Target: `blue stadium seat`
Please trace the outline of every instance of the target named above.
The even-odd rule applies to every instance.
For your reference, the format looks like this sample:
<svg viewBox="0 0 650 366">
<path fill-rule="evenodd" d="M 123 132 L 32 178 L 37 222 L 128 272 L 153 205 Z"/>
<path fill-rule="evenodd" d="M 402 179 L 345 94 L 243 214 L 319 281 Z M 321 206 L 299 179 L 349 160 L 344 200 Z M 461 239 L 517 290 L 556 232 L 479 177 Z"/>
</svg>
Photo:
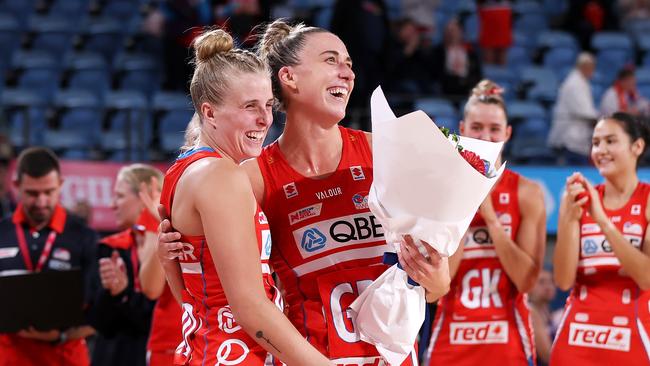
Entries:
<svg viewBox="0 0 650 366">
<path fill-rule="evenodd" d="M 161 92 L 154 95 L 153 100 L 153 107 L 155 114 L 158 118 L 160 147 L 163 152 L 168 153 L 175 153 L 183 144 L 185 130 L 194 113 L 191 102 L 187 96 L 181 93 L 175 93 Z"/>
<path fill-rule="evenodd" d="M 31 48 L 37 50 L 41 50 L 49 53 L 57 57 L 59 57 L 66 52 L 72 47 L 72 40 L 75 30 L 72 23 L 66 18 L 62 16 L 47 16 L 37 15 L 30 18 L 29 23 L 29 30 L 33 35 Z"/>
<path fill-rule="evenodd" d="M 510 143 L 510 153 L 512 158 L 516 161 L 531 163 L 538 163 L 547 164 L 552 163 L 556 160 L 551 149 L 547 147 L 547 138 L 549 130 L 549 124 L 545 119 L 535 118 L 529 118 L 524 120 L 515 127 L 513 138 Z"/>
<path fill-rule="evenodd" d="M 523 68 L 531 64 L 531 59 L 527 49 L 523 47 L 519 46 L 513 46 L 508 50 L 506 63 L 513 71 L 518 72 Z"/>
<path fill-rule="evenodd" d="M 594 101 L 594 105 L 598 108 L 600 104 L 602 97 L 605 92 L 607 88 L 603 85 L 599 83 L 596 83 L 592 81 L 591 83 L 591 87 L 592 97 Z"/>
<path fill-rule="evenodd" d="M 3 52 L 0 52 L 0 60 L 5 65 L 9 63 L 12 52 L 20 45 L 20 26 L 17 18 L 13 14 L 7 13 L 0 13 L 0 48 Z"/>
<path fill-rule="evenodd" d="M 646 55 L 649 50 L 650 52 L 650 33 L 643 33 L 645 34 L 640 34 L 637 39 L 637 43 L 639 50 L 646 53 Z"/>
<path fill-rule="evenodd" d="M 101 53 L 106 60 L 112 60 L 113 56 L 123 47 L 123 24 L 116 19 L 108 18 L 99 18 L 89 22 L 84 33 L 84 39 L 83 47 L 85 51 L 89 51 Z"/>
<path fill-rule="evenodd" d="M 9 132 L 12 144 L 17 147 L 23 147 L 41 144 L 44 130 L 46 125 L 46 102 L 40 95 L 29 89 L 5 89 L 2 93 L 0 101 L 5 118 L 9 125 Z"/>
<path fill-rule="evenodd" d="M 623 32 L 597 32 L 592 36 L 591 43 L 592 48 L 597 51 L 606 50 L 612 50 L 614 49 L 630 51 L 633 46 L 632 41 L 628 35 Z"/>
<path fill-rule="evenodd" d="M 515 86 L 518 82 L 518 76 L 516 72 L 514 72 L 512 68 L 508 67 L 503 67 L 491 65 L 484 65 L 482 69 L 483 77 L 491 80 L 495 82 L 501 86 L 504 90 L 504 97 L 507 101 L 515 96 Z"/>
<path fill-rule="evenodd" d="M 68 74 L 67 83 L 68 88 L 87 91 L 94 94 L 101 99 L 110 88 L 110 72 L 107 64 L 102 55 L 97 53 L 82 52 L 84 53 L 72 53 L 67 55 L 65 63 L 65 68 Z"/>
<path fill-rule="evenodd" d="M 73 159 L 88 159 L 90 155 L 90 151 L 93 147 L 93 144 L 89 143 L 87 137 L 75 130 L 61 130 L 47 129 L 44 133 L 43 144 L 57 152 L 61 157 Z M 69 154 L 65 153 L 70 150 Z"/>
<path fill-rule="evenodd" d="M 54 0 L 51 5 L 49 9 L 49 14 L 53 14 L 58 15 L 74 17 L 74 19 L 79 19 L 84 20 L 84 16 L 88 13 L 90 0 Z"/>
<path fill-rule="evenodd" d="M 634 64 L 634 59 L 632 54 L 630 54 L 630 50 L 611 48 L 613 49 L 604 49 L 599 52 L 597 56 L 596 65 L 597 70 L 602 76 L 606 84 L 613 82 L 619 70 L 628 64 Z"/>
<path fill-rule="evenodd" d="M 120 156 L 127 160 L 143 160 L 148 147 L 152 138 L 152 123 L 148 111 L 148 103 L 145 95 L 136 91 L 117 91 L 106 94 L 104 105 L 108 121 L 108 130 L 101 135 L 100 144 L 103 150 L 114 152 L 121 151 L 121 154 L 114 154 L 112 159 L 116 159 Z"/>
<path fill-rule="evenodd" d="M 0 3 L 0 12 L 7 12 L 13 14 L 18 20 L 21 24 L 25 24 L 28 17 L 35 9 L 36 0 L 2 0 Z"/>
<path fill-rule="evenodd" d="M 514 24 L 514 29 L 519 32 L 522 32 L 532 37 L 547 29 L 548 25 L 545 15 L 538 13 L 531 13 L 527 14 L 523 14 L 517 17 Z"/>
<path fill-rule="evenodd" d="M 639 84 L 637 87 L 639 91 L 640 94 L 644 97 L 648 99 L 650 99 L 650 83 L 648 84 Z"/>
<path fill-rule="evenodd" d="M 314 21 L 314 25 L 321 28 L 325 29 L 329 29 L 331 25 L 331 21 L 333 13 L 333 7 L 324 7 L 326 8 L 318 9 L 316 12 Z"/>
<path fill-rule="evenodd" d="M 569 47 L 558 46 L 549 49 L 544 55 L 544 66 L 553 70 L 557 70 L 568 65 L 571 66 L 575 63 L 577 55 L 577 49 Z"/>
<path fill-rule="evenodd" d="M 472 43 L 477 43 L 479 35 L 479 19 L 477 13 L 472 13 L 465 19 L 463 23 L 464 35 L 466 41 Z"/>
<path fill-rule="evenodd" d="M 509 118 L 513 120 L 538 119 L 547 119 L 547 112 L 539 103 L 531 101 L 514 101 L 509 104 L 508 109 L 508 114 Z"/>
<path fill-rule="evenodd" d="M 545 48 L 555 48 L 559 47 L 564 48 L 571 48 L 575 50 L 579 49 L 577 42 L 573 35 L 567 32 L 561 31 L 545 31 L 540 33 L 537 39 L 537 43 L 538 47 Z"/>
<path fill-rule="evenodd" d="M 547 15 L 547 16 L 551 17 L 560 16 L 565 14 L 568 8 L 569 0 L 542 0 L 544 11 Z"/>
<path fill-rule="evenodd" d="M 102 110 L 98 98 L 88 92 L 81 90 L 60 90 L 55 96 L 54 105 L 57 110 L 60 131 L 70 132 L 81 136 L 85 141 L 84 147 L 89 148 L 94 147 L 101 132 Z"/>
<path fill-rule="evenodd" d="M 118 75 L 118 84 L 120 89 L 127 90 L 137 90 L 150 96 L 159 89 L 160 81 L 158 73 L 157 64 L 151 56 L 142 54 L 123 54 L 116 58 L 114 70 L 115 69 Z"/>
<path fill-rule="evenodd" d="M 513 30 L 513 47 L 523 47 L 529 52 L 537 46 L 536 39 L 534 36 L 526 32 L 518 30 Z"/>
<path fill-rule="evenodd" d="M 433 119 L 440 117 L 457 117 L 457 112 L 455 108 L 449 100 L 438 98 L 419 98 L 414 101 L 414 108 L 417 110 L 422 110 Z"/>
<path fill-rule="evenodd" d="M 549 68 L 531 66 L 529 67 L 525 67 L 521 72 L 521 82 L 525 87 L 536 88 L 538 93 L 541 93 L 546 96 L 550 90 L 558 88 L 558 82 L 555 73 Z"/>
<path fill-rule="evenodd" d="M 635 76 L 637 84 L 650 84 L 650 68 L 646 67 L 647 68 L 642 68 L 636 69 L 635 74 Z"/>
<path fill-rule="evenodd" d="M 59 67 L 56 58 L 43 51 L 17 51 L 13 53 L 12 62 L 12 68 L 20 72 L 17 81 L 18 88 L 31 89 L 38 92 L 43 99 L 47 100 L 51 98 L 59 83 Z"/>
<path fill-rule="evenodd" d="M 139 11 L 139 5 L 140 5 L 138 0 L 111 0 L 106 2 L 101 11 L 102 16 L 104 16 L 119 19 L 128 19 Z"/>
<path fill-rule="evenodd" d="M 512 5 L 512 9 L 515 14 L 520 15 L 536 13 L 539 14 L 543 14 L 543 10 L 539 2 L 530 0 L 521 0 L 516 2 Z"/>
</svg>

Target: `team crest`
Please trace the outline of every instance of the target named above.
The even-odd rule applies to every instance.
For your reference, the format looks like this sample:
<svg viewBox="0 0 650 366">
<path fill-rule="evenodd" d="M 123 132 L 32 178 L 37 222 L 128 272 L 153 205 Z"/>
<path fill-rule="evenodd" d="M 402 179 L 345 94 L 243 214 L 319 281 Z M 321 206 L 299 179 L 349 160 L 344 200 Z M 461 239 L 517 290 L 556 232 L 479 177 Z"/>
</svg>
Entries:
<svg viewBox="0 0 650 366">
<path fill-rule="evenodd" d="M 360 192 L 353 195 L 352 200 L 355 207 L 358 210 L 368 209 L 369 208 L 368 203 L 368 192 Z"/>
<path fill-rule="evenodd" d="M 641 211 L 641 205 L 639 204 L 634 204 L 636 205 L 632 205 L 631 210 L 631 214 L 634 215 L 640 215 Z"/>
<path fill-rule="evenodd" d="M 509 193 L 500 193 L 499 198 L 499 203 L 502 204 L 509 204 Z"/>
</svg>

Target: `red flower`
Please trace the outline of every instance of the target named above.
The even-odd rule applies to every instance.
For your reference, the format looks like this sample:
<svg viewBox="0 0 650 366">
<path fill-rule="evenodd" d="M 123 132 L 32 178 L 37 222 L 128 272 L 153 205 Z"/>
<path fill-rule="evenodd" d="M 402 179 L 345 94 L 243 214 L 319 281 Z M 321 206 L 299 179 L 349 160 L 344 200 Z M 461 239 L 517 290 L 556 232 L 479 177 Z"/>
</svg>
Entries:
<svg viewBox="0 0 650 366">
<path fill-rule="evenodd" d="M 464 150 L 460 152 L 460 153 L 463 158 L 475 169 L 480 173 L 483 175 L 486 175 L 486 166 L 484 162 L 480 157 L 480 156 L 472 152 L 467 150 Z"/>
</svg>

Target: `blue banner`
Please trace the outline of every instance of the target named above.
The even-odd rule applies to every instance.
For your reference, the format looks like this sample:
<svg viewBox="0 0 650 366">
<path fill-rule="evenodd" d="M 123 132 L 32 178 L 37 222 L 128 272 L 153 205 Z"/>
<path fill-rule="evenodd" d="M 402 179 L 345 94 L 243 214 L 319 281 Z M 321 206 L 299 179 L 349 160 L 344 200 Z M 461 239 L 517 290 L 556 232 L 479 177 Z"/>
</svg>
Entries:
<svg viewBox="0 0 650 366">
<path fill-rule="evenodd" d="M 517 167 L 509 166 L 509 168 L 531 180 L 535 181 L 541 185 L 544 192 L 547 215 L 547 230 L 548 234 L 555 234 L 557 230 L 558 216 L 558 211 L 562 195 L 564 191 L 567 177 L 576 172 L 582 173 L 588 180 L 594 184 L 602 183 L 604 180 L 593 167 L 557 167 L 525 166 Z M 650 169 L 646 168 L 638 170 L 638 176 L 641 181 L 650 182 Z"/>
</svg>

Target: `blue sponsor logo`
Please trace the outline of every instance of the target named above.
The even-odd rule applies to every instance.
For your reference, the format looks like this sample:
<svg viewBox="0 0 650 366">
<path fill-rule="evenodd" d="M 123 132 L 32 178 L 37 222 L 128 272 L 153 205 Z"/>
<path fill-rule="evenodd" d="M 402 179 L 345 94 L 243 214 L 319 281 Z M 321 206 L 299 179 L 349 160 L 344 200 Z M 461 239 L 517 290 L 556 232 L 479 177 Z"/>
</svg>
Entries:
<svg viewBox="0 0 650 366">
<path fill-rule="evenodd" d="M 598 246 L 595 241 L 589 239 L 585 241 L 583 249 L 584 253 L 588 255 L 596 253 L 598 250 Z"/>
<path fill-rule="evenodd" d="M 269 233 L 264 244 L 264 253 L 266 257 L 270 256 L 272 248 L 272 241 L 270 233 Z"/>
<path fill-rule="evenodd" d="M 301 243 L 301 247 L 308 252 L 313 252 L 323 248 L 326 244 L 327 239 L 318 229 L 314 228 L 310 228 L 304 232 L 302 238 Z"/>
</svg>

